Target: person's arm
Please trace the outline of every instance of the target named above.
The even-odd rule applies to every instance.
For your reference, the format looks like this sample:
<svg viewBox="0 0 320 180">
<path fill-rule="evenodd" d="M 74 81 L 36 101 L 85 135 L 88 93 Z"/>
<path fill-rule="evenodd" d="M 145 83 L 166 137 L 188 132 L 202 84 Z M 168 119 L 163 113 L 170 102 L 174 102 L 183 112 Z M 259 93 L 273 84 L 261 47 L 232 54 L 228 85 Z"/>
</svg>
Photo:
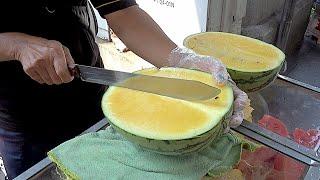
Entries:
<svg viewBox="0 0 320 180">
<path fill-rule="evenodd" d="M 14 55 L 16 50 L 16 45 L 12 37 L 13 33 L 0 33 L 0 62 L 3 61 L 13 60 L 15 59 Z"/>
<path fill-rule="evenodd" d="M 0 66 L 1 62 L 11 60 L 18 60 L 22 65 L 25 72 L 34 80 L 42 84 L 43 83 L 51 85 L 52 84 L 59 84 L 69 82 L 73 79 L 68 69 L 68 65 L 73 65 L 74 63 L 69 51 L 69 50 L 60 43 L 56 41 L 46 39 L 29 35 L 23 33 L 11 32 L 5 33 L 0 33 Z"/>
<path fill-rule="evenodd" d="M 124 43 L 128 48 L 141 57 L 157 67 L 171 66 L 187 68 L 195 68 L 212 73 L 215 79 L 221 84 L 225 84 L 228 78 L 228 74 L 225 67 L 221 62 L 210 57 L 206 57 L 197 55 L 188 49 L 179 48 L 173 41 L 171 41 L 159 26 L 150 16 L 136 5 L 105 15 L 104 17 L 107 19 L 108 24 L 115 33 Z"/>
<path fill-rule="evenodd" d="M 115 33 L 124 43 L 128 48 L 141 57 L 154 65 L 158 67 L 168 66 L 167 61 L 168 57 L 170 53 L 177 45 L 167 37 L 167 36 L 158 25 L 154 21 L 151 17 L 136 5 L 104 16 L 107 20 L 108 24 Z"/>
</svg>

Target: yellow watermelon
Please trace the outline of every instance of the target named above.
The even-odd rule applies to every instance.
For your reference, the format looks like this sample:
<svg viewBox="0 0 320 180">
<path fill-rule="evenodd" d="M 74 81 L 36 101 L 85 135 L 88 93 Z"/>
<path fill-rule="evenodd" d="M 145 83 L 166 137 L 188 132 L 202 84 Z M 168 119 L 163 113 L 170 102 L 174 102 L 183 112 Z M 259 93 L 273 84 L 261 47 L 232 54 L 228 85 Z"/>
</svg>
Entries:
<svg viewBox="0 0 320 180">
<path fill-rule="evenodd" d="M 213 81 L 210 74 L 198 71 L 179 68 L 162 68 L 160 69 L 152 68 L 136 72 L 138 73 L 156 76 L 178 78 L 190 80 L 196 80 L 221 89 L 221 93 L 215 98 L 209 100 L 198 102 L 192 102 L 153 94 L 119 87 L 110 87 L 103 96 L 102 103 L 102 108 L 104 113 L 112 127 L 130 141 L 139 145 L 144 148 L 158 153 L 170 155 L 176 155 L 190 153 L 204 148 L 218 136 L 222 134 L 227 122 L 224 120 L 232 114 L 233 95 L 232 88 L 228 86 L 220 87 Z"/>
<path fill-rule="evenodd" d="M 211 56 L 220 60 L 225 64 L 230 75 L 240 89 L 246 92 L 252 92 L 260 90 L 271 84 L 277 76 L 285 60 L 285 54 L 278 48 L 272 45 L 256 39 L 240 35 L 221 32 L 202 32 L 204 33 L 193 34 L 185 38 L 183 45 L 201 55 L 206 55 Z"/>
</svg>

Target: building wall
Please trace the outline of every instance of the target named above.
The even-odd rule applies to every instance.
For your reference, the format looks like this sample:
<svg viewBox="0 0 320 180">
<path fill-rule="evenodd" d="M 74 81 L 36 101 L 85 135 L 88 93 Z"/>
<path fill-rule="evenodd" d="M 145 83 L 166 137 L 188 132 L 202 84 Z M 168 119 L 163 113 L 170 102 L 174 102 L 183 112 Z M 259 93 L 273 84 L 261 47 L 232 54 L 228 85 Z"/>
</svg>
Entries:
<svg viewBox="0 0 320 180">
<path fill-rule="evenodd" d="M 265 42 L 275 44 L 277 38 L 277 34 L 280 23 L 282 11 L 285 0 L 248 0 L 246 8 L 246 16 L 243 18 L 242 29 L 241 33 L 247 36 L 259 39 Z"/>
<path fill-rule="evenodd" d="M 243 26 L 255 25 L 259 24 L 264 21 L 265 21 L 276 13 L 277 13 L 281 12 L 283 4 L 284 4 L 285 0 L 247 0 L 246 13 L 246 15 L 243 19 Z"/>
<path fill-rule="evenodd" d="M 281 18 L 283 7 L 285 0 L 247 0 L 247 4 L 246 15 L 242 21 L 241 34 L 251 37 L 259 39 L 269 43 L 276 44 L 277 42 L 278 30 L 281 22 Z M 283 49 L 286 54 L 289 55 L 293 54 L 300 45 L 304 37 L 305 32 L 308 24 L 311 10 L 313 4 L 313 0 L 298 0 L 294 10 L 293 20 L 289 22 L 290 26 L 288 33 L 289 33 L 289 37 L 284 48 Z"/>
<path fill-rule="evenodd" d="M 285 52 L 290 55 L 294 53 L 297 47 L 299 47 L 299 46 L 303 39 L 310 19 L 310 12 L 312 8 L 313 4 L 313 0 L 299 0 L 296 5 L 293 17 L 293 21 L 289 23 L 291 23 L 291 27 L 289 33 L 288 40 L 285 47 Z"/>
</svg>

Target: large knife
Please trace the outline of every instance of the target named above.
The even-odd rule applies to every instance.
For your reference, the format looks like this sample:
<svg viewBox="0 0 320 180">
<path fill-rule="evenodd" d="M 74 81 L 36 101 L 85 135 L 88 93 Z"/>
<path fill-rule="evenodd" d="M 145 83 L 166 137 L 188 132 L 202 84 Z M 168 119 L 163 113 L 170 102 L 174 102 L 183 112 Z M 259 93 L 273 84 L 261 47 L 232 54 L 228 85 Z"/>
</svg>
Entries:
<svg viewBox="0 0 320 180">
<path fill-rule="evenodd" d="M 172 78 L 161 77 L 145 75 L 140 74 L 123 72 L 94 67 L 75 64 L 73 68 L 70 69 L 73 75 L 77 77 L 86 82 L 94 83 L 111 86 L 116 86 L 141 91 L 174 98 L 179 99 L 190 101 L 201 101 L 211 99 L 217 96 L 221 91 L 220 89 L 211 86 L 201 82 L 197 81 Z"/>
</svg>

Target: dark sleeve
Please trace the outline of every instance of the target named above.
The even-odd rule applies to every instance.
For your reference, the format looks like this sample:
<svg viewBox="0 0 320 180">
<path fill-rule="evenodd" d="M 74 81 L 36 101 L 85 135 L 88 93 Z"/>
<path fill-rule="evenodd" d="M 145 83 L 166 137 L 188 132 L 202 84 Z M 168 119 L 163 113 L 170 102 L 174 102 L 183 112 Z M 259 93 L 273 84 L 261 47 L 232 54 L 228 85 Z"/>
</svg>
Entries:
<svg viewBox="0 0 320 180">
<path fill-rule="evenodd" d="M 91 0 L 91 2 L 96 9 L 97 9 L 99 13 L 102 17 L 107 14 L 132 6 L 138 4 L 134 1 L 136 0 Z"/>
</svg>

